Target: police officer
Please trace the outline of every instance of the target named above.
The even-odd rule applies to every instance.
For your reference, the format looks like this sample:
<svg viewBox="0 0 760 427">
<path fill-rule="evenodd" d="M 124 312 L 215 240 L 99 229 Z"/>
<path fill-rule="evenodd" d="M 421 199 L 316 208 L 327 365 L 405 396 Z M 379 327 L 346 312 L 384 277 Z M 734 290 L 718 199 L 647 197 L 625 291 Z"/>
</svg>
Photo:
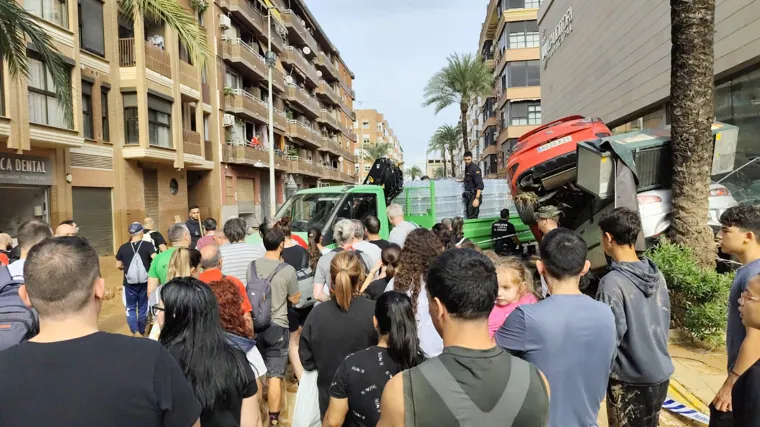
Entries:
<svg viewBox="0 0 760 427">
<path fill-rule="evenodd" d="M 477 219 L 479 216 L 479 208 L 482 201 L 482 194 L 484 187 L 481 170 L 476 164 L 472 162 L 472 152 L 467 150 L 464 154 L 465 169 L 463 198 L 464 200 L 467 219 Z"/>
<path fill-rule="evenodd" d="M 507 256 L 514 255 L 519 241 L 516 235 L 516 230 L 513 224 L 509 222 L 510 213 L 508 209 L 502 209 L 500 216 L 500 220 L 496 222 L 492 225 L 491 235 L 494 242 L 494 249 L 497 254 L 501 256 Z"/>
</svg>

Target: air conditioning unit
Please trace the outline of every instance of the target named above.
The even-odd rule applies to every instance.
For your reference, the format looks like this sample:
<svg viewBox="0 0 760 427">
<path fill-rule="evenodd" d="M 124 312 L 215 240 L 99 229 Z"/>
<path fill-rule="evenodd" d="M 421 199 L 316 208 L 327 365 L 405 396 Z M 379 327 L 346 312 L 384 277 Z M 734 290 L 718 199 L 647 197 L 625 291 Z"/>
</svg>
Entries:
<svg viewBox="0 0 760 427">
<path fill-rule="evenodd" d="M 219 24 L 221 28 L 225 29 L 229 29 L 231 26 L 231 21 L 228 15 L 220 14 L 219 17 Z"/>
<path fill-rule="evenodd" d="M 235 120 L 235 116 L 231 114 L 224 114 L 223 119 L 223 126 L 226 127 L 230 127 L 234 126 Z"/>
</svg>

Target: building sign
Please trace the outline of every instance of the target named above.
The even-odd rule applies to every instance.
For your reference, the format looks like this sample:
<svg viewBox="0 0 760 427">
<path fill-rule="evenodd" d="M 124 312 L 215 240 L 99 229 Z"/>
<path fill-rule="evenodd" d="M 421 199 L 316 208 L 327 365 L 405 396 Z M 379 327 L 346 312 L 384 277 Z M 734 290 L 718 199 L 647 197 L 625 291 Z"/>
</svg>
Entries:
<svg viewBox="0 0 760 427">
<path fill-rule="evenodd" d="M 26 156 L 20 155 L 0 153 L 0 184 L 12 184 L 33 185 L 48 186 L 53 185 L 54 181 L 53 172 L 53 163 L 50 158 Z"/>
<path fill-rule="evenodd" d="M 541 57 L 544 68 L 546 68 L 548 61 L 559 48 L 565 39 L 572 31 L 572 25 L 573 15 L 571 6 L 563 16 L 552 32 L 547 37 L 545 29 L 543 33 L 541 49 Z"/>
</svg>

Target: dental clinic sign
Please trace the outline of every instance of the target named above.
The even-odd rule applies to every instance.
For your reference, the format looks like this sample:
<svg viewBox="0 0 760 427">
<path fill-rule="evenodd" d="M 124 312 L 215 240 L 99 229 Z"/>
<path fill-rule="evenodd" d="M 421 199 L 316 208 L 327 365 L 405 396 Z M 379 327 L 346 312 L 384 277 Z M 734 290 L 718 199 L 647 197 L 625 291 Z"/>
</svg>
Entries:
<svg viewBox="0 0 760 427">
<path fill-rule="evenodd" d="M 572 5 L 563 16 L 552 32 L 547 37 L 545 29 L 542 38 L 541 53 L 541 57 L 544 68 L 546 68 L 548 62 L 551 57 L 559 48 L 565 39 L 572 31 L 572 22 L 573 20 Z"/>
<path fill-rule="evenodd" d="M 0 153 L 0 184 L 12 184 L 35 185 L 48 186 L 54 183 L 52 164 L 52 159 L 41 157 L 24 156 L 11 154 Z"/>
</svg>

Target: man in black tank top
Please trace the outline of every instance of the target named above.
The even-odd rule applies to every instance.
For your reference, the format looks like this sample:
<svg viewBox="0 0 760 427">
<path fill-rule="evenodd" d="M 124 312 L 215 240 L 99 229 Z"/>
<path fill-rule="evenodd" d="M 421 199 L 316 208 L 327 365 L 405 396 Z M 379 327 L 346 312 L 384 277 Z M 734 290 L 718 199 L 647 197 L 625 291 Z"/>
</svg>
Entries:
<svg viewBox="0 0 760 427">
<path fill-rule="evenodd" d="M 444 349 L 442 354 L 396 376 L 386 384 L 382 397 L 380 427 L 478 427 L 485 426 L 544 427 L 548 421 L 549 401 L 549 387 L 544 376 L 536 367 L 505 352 L 493 344 L 488 332 L 488 318 L 497 296 L 498 288 L 496 273 L 492 263 L 484 256 L 470 249 L 453 249 L 445 252 L 433 262 L 428 272 L 427 295 L 419 296 L 429 298 L 430 314 L 434 324 L 444 342 Z"/>
</svg>

